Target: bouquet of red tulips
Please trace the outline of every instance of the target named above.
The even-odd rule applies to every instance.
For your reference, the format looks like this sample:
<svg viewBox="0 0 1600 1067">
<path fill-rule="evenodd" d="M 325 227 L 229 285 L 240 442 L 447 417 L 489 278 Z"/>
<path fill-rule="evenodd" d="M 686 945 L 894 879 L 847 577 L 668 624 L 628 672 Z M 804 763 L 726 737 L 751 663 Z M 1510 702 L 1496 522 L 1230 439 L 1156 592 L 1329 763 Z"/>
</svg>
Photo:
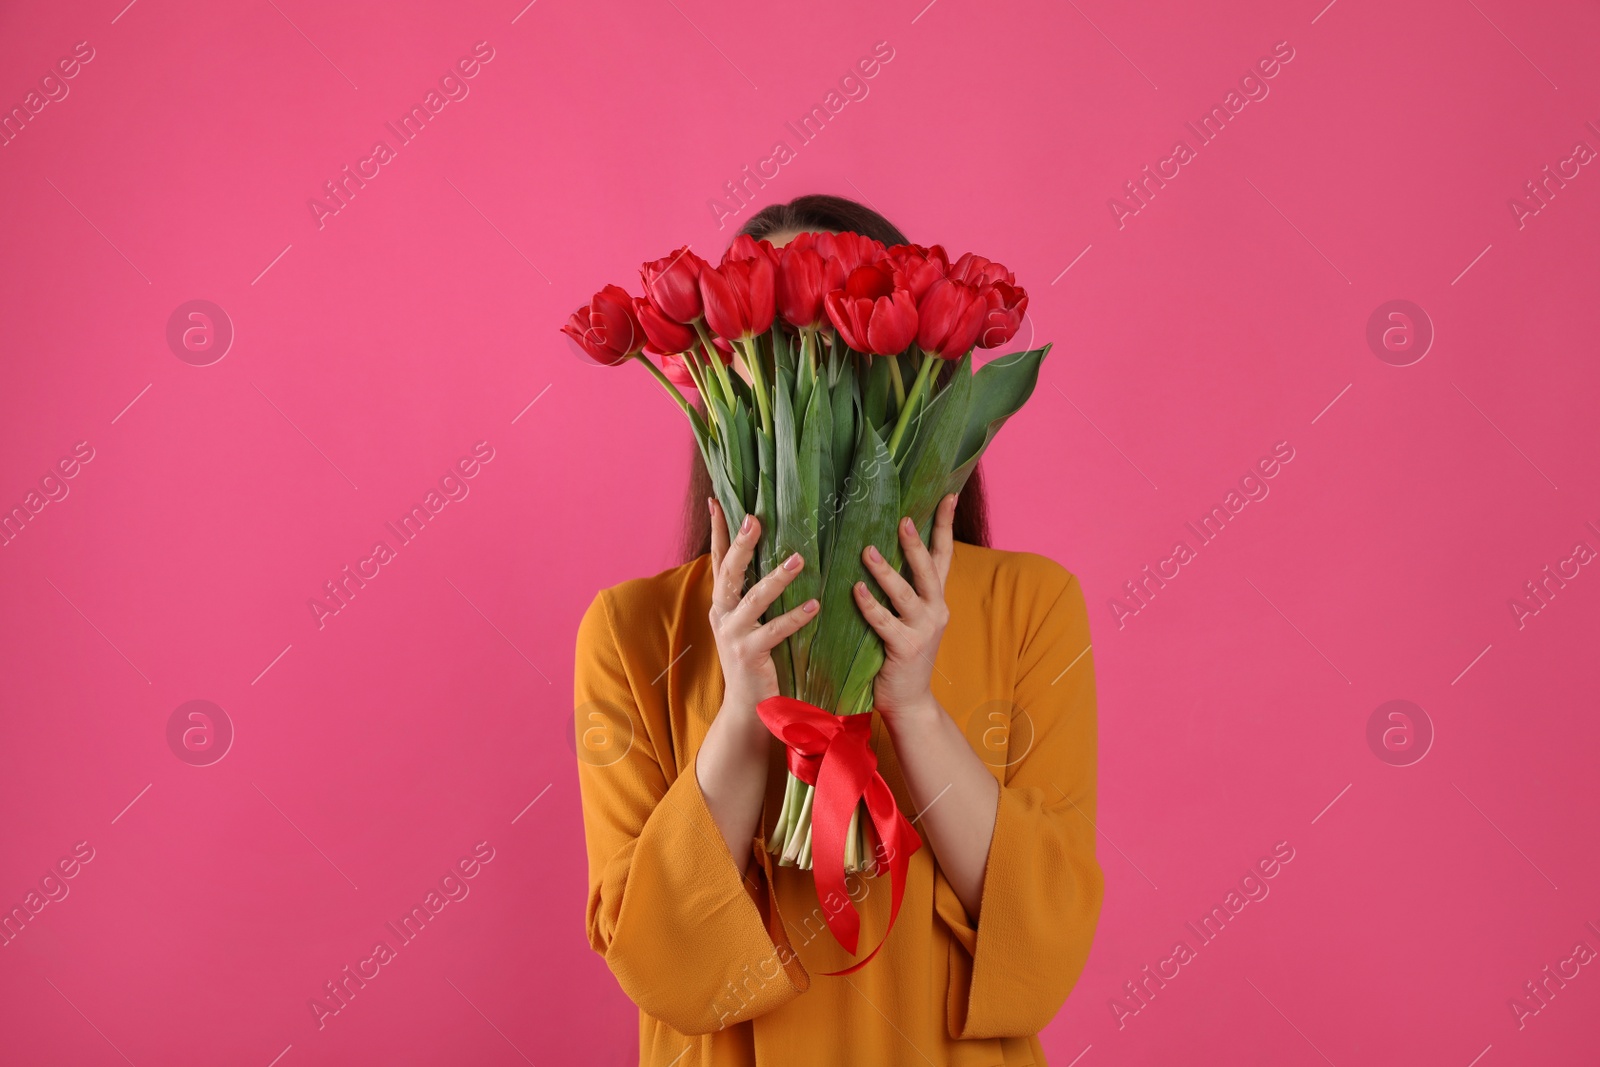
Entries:
<svg viewBox="0 0 1600 1067">
<path fill-rule="evenodd" d="M 996 358 L 973 371 L 973 353 L 1010 342 L 1022 323 L 1028 297 L 1007 268 L 970 252 L 951 263 L 941 246 L 885 245 L 857 233 L 803 233 L 781 248 L 740 235 L 715 267 L 685 248 L 642 267 L 643 299 L 608 284 L 562 328 L 587 355 L 607 366 L 636 360 L 649 370 L 686 415 L 731 531 L 753 511 L 762 531 L 746 587 L 796 551 L 806 564 L 768 613 L 770 619 L 817 596 L 819 616 L 773 652 L 783 694 L 841 716 L 869 712 L 885 649 L 848 594 L 858 580 L 886 599 L 862 563 L 863 548 L 875 544 L 893 566 L 903 566 L 895 524 L 909 515 L 926 543 L 936 506 L 946 493 L 959 492 L 1000 427 L 1030 396 L 1049 345 Z M 783 865 L 811 868 L 812 787 L 791 774 L 770 849 Z M 872 871 L 879 867 L 870 821 L 858 803 L 846 840 L 845 870 Z M 688 388 L 700 393 L 699 408 L 683 396 Z"/>
</svg>

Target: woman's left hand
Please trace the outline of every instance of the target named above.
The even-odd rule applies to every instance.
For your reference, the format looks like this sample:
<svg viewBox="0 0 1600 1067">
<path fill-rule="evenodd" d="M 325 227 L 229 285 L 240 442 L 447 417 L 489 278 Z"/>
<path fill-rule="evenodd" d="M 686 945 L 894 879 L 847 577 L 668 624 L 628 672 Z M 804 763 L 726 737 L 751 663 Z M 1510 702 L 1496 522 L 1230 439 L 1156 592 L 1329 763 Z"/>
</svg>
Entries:
<svg viewBox="0 0 1600 1067">
<path fill-rule="evenodd" d="M 874 683 L 875 708 L 889 721 L 911 719 L 940 710 L 930 690 L 935 658 L 950 614 L 943 594 L 953 552 L 953 520 L 957 496 L 949 493 L 940 503 L 935 514 L 930 547 L 923 544 L 909 517 L 898 523 L 899 539 L 913 578 L 914 586 L 891 567 L 874 545 L 863 550 L 863 564 L 889 597 L 893 614 L 873 597 L 865 582 L 858 582 L 853 591 L 858 606 L 867 622 L 885 643 L 886 661 Z"/>
</svg>

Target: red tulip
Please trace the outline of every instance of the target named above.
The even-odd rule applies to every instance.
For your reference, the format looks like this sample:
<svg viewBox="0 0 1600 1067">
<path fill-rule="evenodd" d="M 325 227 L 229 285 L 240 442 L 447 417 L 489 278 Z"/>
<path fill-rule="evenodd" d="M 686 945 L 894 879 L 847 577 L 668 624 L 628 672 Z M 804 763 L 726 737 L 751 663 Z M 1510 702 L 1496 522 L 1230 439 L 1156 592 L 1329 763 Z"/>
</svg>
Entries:
<svg viewBox="0 0 1600 1067">
<path fill-rule="evenodd" d="M 842 287 L 845 276 L 839 261 L 825 257 L 809 240 L 802 244 L 800 238 L 813 236 L 805 233 L 780 250 L 776 287 L 777 310 L 788 324 L 797 328 L 816 328 L 826 321 L 823 301 L 828 292 Z"/>
<path fill-rule="evenodd" d="M 912 244 L 903 244 L 890 247 L 887 251 L 887 257 L 906 274 L 906 286 L 915 300 L 920 303 L 930 286 L 937 280 L 946 276 L 950 268 L 946 252 L 941 246 L 935 245 L 930 248 Z"/>
<path fill-rule="evenodd" d="M 593 297 L 591 303 L 575 312 L 561 331 L 574 341 L 585 353 L 603 365 L 615 365 L 638 353 L 644 345 L 646 337 L 633 309 L 632 298 L 618 286 L 608 285 Z"/>
<path fill-rule="evenodd" d="M 986 311 L 977 345 L 985 349 L 997 347 L 1010 341 L 1020 327 L 1028 304 L 1028 296 L 1025 290 L 1004 281 L 997 281 L 982 288 Z"/>
<path fill-rule="evenodd" d="M 728 340 L 747 340 L 764 332 L 771 327 L 775 314 L 775 275 L 772 261 L 760 255 L 753 259 L 730 261 L 717 268 L 706 267 L 700 272 L 699 283 L 706 320 L 713 331 Z"/>
<path fill-rule="evenodd" d="M 917 344 L 926 352 L 946 360 L 957 360 L 973 347 L 985 322 L 988 306 L 983 292 L 976 286 L 939 277 L 932 283 L 917 306 Z"/>
<path fill-rule="evenodd" d="M 701 272 L 708 268 L 706 261 L 688 250 L 688 245 L 669 256 L 642 265 L 640 271 L 644 283 L 645 295 L 662 315 L 673 322 L 690 324 L 703 316 L 703 307 L 698 282 Z"/>
<path fill-rule="evenodd" d="M 722 265 L 736 261 L 743 261 L 766 257 L 776 268 L 779 260 L 779 252 L 767 239 L 756 240 L 745 234 L 740 234 L 734 238 L 722 259 Z"/>
<path fill-rule="evenodd" d="M 829 293 L 824 302 L 829 319 L 849 346 L 856 350 L 879 355 L 897 355 L 906 348 L 917 334 L 918 319 L 917 306 L 908 291 L 898 283 L 896 272 L 888 262 L 881 262 L 858 267 L 847 276 L 844 287 Z"/>
<path fill-rule="evenodd" d="M 645 298 L 633 298 L 634 311 L 646 337 L 645 350 L 661 355 L 674 354 L 692 350 L 696 345 L 698 340 L 696 332 L 692 328 L 668 319 Z"/>
<path fill-rule="evenodd" d="M 887 255 L 884 245 L 875 239 L 851 232 L 841 233 L 822 232 L 815 235 L 815 247 L 827 257 L 838 261 L 842 275 L 847 276 L 860 266 L 881 262 Z"/>
<path fill-rule="evenodd" d="M 778 250 L 780 258 L 788 251 L 802 249 L 815 251 L 827 258 L 834 254 L 832 242 L 837 235 L 827 231 L 799 233 L 788 242 L 783 248 Z M 827 244 L 822 243 L 826 238 Z"/>
<path fill-rule="evenodd" d="M 972 253 L 965 253 L 950 268 L 947 276 L 954 280 L 982 286 L 999 281 L 1011 286 L 1016 286 L 1016 280 L 1011 271 L 999 263 Z"/>
<path fill-rule="evenodd" d="M 661 362 L 662 370 L 665 376 L 669 380 L 681 390 L 694 390 L 696 386 L 693 378 L 689 373 L 681 356 L 677 355 L 663 355 Z"/>
</svg>

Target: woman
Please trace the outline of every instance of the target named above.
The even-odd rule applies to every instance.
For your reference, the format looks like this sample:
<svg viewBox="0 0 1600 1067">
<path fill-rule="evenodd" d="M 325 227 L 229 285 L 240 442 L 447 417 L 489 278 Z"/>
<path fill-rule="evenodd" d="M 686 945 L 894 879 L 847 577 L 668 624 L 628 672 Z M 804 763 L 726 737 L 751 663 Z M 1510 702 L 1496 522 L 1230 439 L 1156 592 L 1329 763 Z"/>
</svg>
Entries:
<svg viewBox="0 0 1600 1067">
<path fill-rule="evenodd" d="M 1085 964 L 1104 886 L 1094 853 L 1096 718 L 1090 636 L 1082 591 L 1070 572 L 1042 556 L 988 549 L 983 496 L 977 477 L 938 506 L 929 547 L 905 520 L 899 533 L 909 577 L 902 577 L 870 546 L 863 562 L 891 599 L 892 613 L 858 584 L 854 600 L 886 645 L 886 662 L 874 686 L 873 744 L 881 773 L 927 845 L 912 855 L 903 908 L 880 954 L 855 975 L 828 977 L 854 962 L 827 930 L 810 871 L 777 866 L 765 850 L 785 789 L 785 751 L 756 715 L 756 703 L 779 692 L 771 649 L 816 617 L 816 600 L 763 624 L 761 615 L 808 562 L 793 556 L 744 593 L 741 585 L 761 530 L 755 518 L 729 532 L 700 463 L 691 484 L 688 563 L 599 593 L 579 626 L 576 672 L 581 785 L 590 874 L 587 919 L 589 938 L 640 1010 L 641 1065 L 1045 1064 L 1037 1034 L 1057 1012 Z M 741 232 L 782 245 L 800 231 L 858 232 L 893 246 L 906 238 L 879 214 L 839 197 L 808 196 L 755 214 Z M 888 879 L 851 876 L 846 885 L 860 915 L 862 952 L 882 939 L 890 914 Z"/>
</svg>

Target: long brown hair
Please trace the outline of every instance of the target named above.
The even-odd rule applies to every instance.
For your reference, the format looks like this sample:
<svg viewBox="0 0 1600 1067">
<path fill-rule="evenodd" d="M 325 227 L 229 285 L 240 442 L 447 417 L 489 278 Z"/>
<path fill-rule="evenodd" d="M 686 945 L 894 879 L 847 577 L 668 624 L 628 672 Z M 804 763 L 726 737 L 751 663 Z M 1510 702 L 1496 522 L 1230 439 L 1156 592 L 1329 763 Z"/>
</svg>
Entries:
<svg viewBox="0 0 1600 1067">
<path fill-rule="evenodd" d="M 768 205 L 752 216 L 738 232 L 758 240 L 783 231 L 818 231 L 855 232 L 889 245 L 909 243 L 907 237 L 881 214 L 859 203 L 832 195 L 815 194 L 802 196 L 786 203 Z M 691 473 L 684 515 L 683 551 L 685 563 L 710 552 L 711 530 L 706 500 L 712 495 L 710 476 L 697 449 L 691 451 Z M 953 523 L 954 540 L 981 546 L 989 546 L 988 516 L 980 465 L 971 474 L 959 496 Z M 941 369 L 938 382 L 947 381 L 953 365 L 946 363 Z"/>
</svg>

